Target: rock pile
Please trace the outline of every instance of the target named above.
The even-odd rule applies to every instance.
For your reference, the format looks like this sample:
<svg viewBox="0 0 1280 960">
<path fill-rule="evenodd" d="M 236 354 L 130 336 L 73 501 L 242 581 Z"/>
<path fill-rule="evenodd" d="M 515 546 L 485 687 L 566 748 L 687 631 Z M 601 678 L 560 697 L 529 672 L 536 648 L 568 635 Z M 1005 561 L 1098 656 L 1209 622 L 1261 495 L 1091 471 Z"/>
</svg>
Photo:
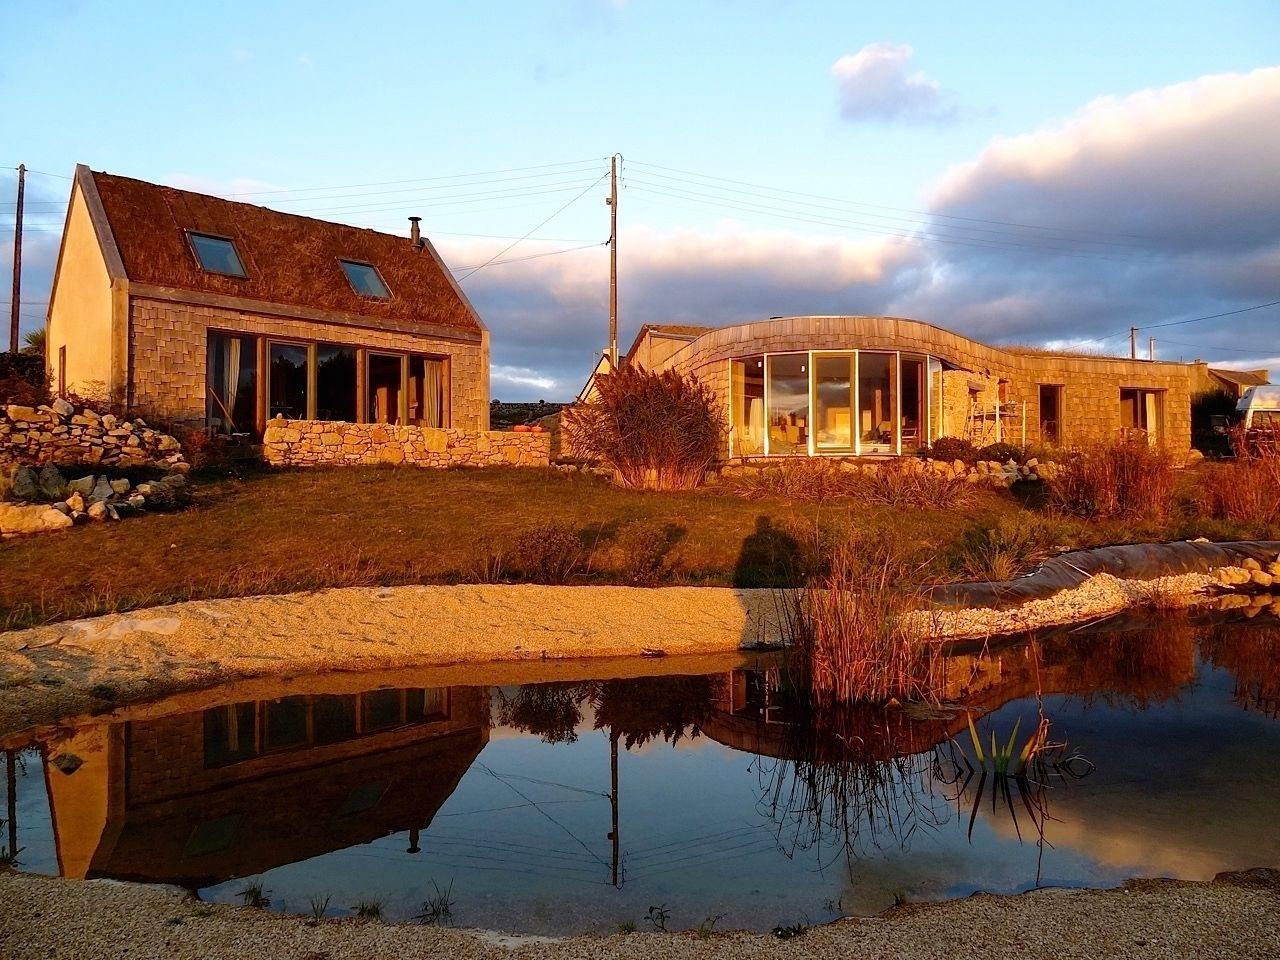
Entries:
<svg viewBox="0 0 1280 960">
<path fill-rule="evenodd" d="M 171 472 L 161 479 L 134 484 L 126 478 L 112 479 L 105 475 L 90 474 L 68 482 L 55 465 L 46 464 L 38 472 L 29 467 L 19 468 L 13 478 L 9 495 L 12 502 L 0 502 L 0 534 L 7 535 L 41 532 L 69 527 L 78 522 L 117 520 L 146 509 L 171 509 L 186 499 L 186 478 L 181 472 Z"/>
<path fill-rule="evenodd" d="M 1251 558 L 1245 559 L 1239 567 L 1222 567 L 1214 571 L 1215 580 L 1222 586 L 1228 588 L 1259 588 L 1267 590 L 1280 587 L 1280 555 L 1275 560 L 1265 564 Z"/>
<path fill-rule="evenodd" d="M 151 428 L 141 419 L 130 420 L 77 407 L 62 399 L 55 399 L 52 404 L 33 407 L 14 405 L 0 406 L 0 466 L 53 464 L 57 465 L 150 466 L 170 471 L 185 472 L 189 467 L 182 455 L 180 442 L 170 435 Z"/>
<path fill-rule="evenodd" d="M 887 468 L 921 474 L 932 474 L 951 480 L 960 479 L 969 483 L 1008 487 L 1019 481 L 1053 480 L 1057 475 L 1059 467 L 1054 463 L 1030 459 L 1023 465 L 1011 460 L 1006 463 L 995 461 L 980 461 L 970 466 L 961 460 L 950 461 L 926 459 L 903 456 L 876 460 L 831 458 L 823 460 L 839 467 L 840 471 L 854 473 L 873 473 Z M 786 460 L 767 461 L 757 460 L 725 464 L 720 469 L 720 475 L 726 478 L 757 475 L 766 469 L 785 469 Z"/>
</svg>

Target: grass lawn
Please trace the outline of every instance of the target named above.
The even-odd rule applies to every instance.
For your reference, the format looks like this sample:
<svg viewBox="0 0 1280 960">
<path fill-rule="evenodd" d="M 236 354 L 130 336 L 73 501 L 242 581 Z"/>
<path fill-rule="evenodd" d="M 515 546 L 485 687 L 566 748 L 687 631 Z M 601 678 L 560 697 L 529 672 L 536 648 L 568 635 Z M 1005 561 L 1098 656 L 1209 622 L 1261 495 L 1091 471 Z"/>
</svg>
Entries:
<svg viewBox="0 0 1280 960">
<path fill-rule="evenodd" d="M 959 510 L 893 509 L 860 505 L 846 499 L 821 504 L 743 499 L 726 492 L 652 493 L 620 490 L 601 478 L 543 470 L 498 469 L 445 471 L 369 468 L 253 473 L 241 479 L 196 479 L 193 507 L 170 514 L 152 514 L 45 535 L 0 542 L 0 627 L 7 628 L 193 598 L 257 594 L 346 585 L 455 582 L 488 578 L 485 559 L 550 521 L 572 529 L 583 544 L 583 562 L 573 582 L 629 582 L 632 561 L 618 535 L 636 520 L 664 533 L 667 545 L 662 567 L 663 582 L 756 585 L 778 580 L 789 558 L 776 556 L 780 535 L 759 536 L 761 524 L 802 537 L 817 526 L 845 525 L 881 530 L 919 545 L 930 560 L 921 577 L 942 578 L 958 575 L 954 549 L 968 531 L 1018 517 L 1040 517 L 1006 491 L 975 490 L 972 503 Z M 1054 545 L 1071 546 L 1196 534 L 1166 527 L 1122 527 L 1059 521 Z M 507 563 L 504 574 L 519 577 L 519 570 Z"/>
</svg>

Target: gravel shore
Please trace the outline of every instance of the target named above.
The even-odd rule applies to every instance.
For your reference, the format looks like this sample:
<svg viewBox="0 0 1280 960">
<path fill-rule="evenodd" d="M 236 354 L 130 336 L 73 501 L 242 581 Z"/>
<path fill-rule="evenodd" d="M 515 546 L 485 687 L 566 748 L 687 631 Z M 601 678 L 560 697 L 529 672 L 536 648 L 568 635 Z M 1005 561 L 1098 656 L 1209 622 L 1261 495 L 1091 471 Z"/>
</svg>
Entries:
<svg viewBox="0 0 1280 960">
<path fill-rule="evenodd" d="M 261 958 L 306 960 L 433 957 L 539 960 L 726 958 L 816 958 L 861 957 L 952 960 L 1024 960 L 1028 958 L 1256 958 L 1280 956 L 1280 873 L 1273 870 L 1221 876 L 1210 883 L 1142 880 L 1111 891 L 1043 890 L 1010 897 L 979 895 L 961 900 L 896 908 L 881 917 L 841 921 L 786 940 L 759 934 L 640 933 L 558 939 L 506 938 L 480 932 L 351 920 L 313 921 L 239 907 L 202 904 L 177 890 L 108 881 L 74 881 L 0 873 L 0 955 L 9 958 Z"/>
</svg>

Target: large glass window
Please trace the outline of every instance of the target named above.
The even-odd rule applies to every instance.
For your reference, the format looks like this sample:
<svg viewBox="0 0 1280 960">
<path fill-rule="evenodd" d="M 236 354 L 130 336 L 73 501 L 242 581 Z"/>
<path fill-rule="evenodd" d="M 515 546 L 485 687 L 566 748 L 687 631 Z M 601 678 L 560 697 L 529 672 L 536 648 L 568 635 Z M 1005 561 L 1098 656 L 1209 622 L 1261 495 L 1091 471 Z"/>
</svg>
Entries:
<svg viewBox="0 0 1280 960">
<path fill-rule="evenodd" d="M 732 362 L 732 407 L 731 456 L 742 457 L 763 455 L 764 451 L 765 418 L 764 403 L 764 356 L 755 356 Z"/>
<path fill-rule="evenodd" d="M 858 356 L 858 428 L 862 452 L 892 452 L 895 447 L 894 429 L 896 400 L 895 369 L 895 354 L 860 352 Z"/>
<path fill-rule="evenodd" d="M 272 418 L 280 414 L 289 419 L 307 419 L 309 415 L 308 402 L 308 347 L 300 344 L 271 343 L 269 348 L 270 378 L 269 394 L 270 400 L 268 416 Z"/>
<path fill-rule="evenodd" d="M 409 358 L 408 387 L 408 423 L 415 426 L 436 428 L 444 426 L 444 364 L 442 360 L 412 354 Z"/>
<path fill-rule="evenodd" d="M 1163 442 L 1164 396 L 1163 390 L 1123 389 L 1120 392 L 1121 426 L 1126 436 L 1145 435 L 1149 443 L 1156 444 Z"/>
<path fill-rule="evenodd" d="M 322 343 L 317 345 L 316 420 L 357 422 L 357 369 L 356 352 L 353 347 Z"/>
<path fill-rule="evenodd" d="M 252 432 L 255 428 L 257 405 L 257 338 L 210 331 L 207 336 L 206 376 L 207 414 L 207 425 L 216 432 L 230 434 Z"/>
<path fill-rule="evenodd" d="M 257 752 L 255 702 L 242 702 L 208 709 L 203 712 L 204 763 L 206 767 L 222 766 L 255 756 Z"/>
<path fill-rule="evenodd" d="M 770 455 L 795 455 L 808 453 L 809 398 L 808 354 L 785 354 L 767 357 L 769 440 L 768 451 Z"/>
<path fill-rule="evenodd" d="M 367 362 L 368 403 L 367 408 L 368 421 L 374 423 L 400 424 L 401 417 L 402 356 L 370 353 Z"/>
<path fill-rule="evenodd" d="M 816 452 L 852 452 L 854 448 L 853 423 L 853 376 L 854 354 L 819 355 L 815 357 L 814 434 Z"/>
<path fill-rule="evenodd" d="M 902 356 L 900 362 L 901 392 L 901 452 L 914 453 L 927 442 L 925 427 L 927 420 L 925 366 L 925 358 Z"/>
</svg>

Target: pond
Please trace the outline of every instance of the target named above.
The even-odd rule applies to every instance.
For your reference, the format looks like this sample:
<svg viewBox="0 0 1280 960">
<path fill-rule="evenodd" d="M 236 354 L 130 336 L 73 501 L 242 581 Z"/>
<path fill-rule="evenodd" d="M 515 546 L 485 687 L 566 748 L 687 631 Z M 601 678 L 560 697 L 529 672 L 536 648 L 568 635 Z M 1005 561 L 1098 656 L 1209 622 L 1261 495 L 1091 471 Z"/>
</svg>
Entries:
<svg viewBox="0 0 1280 960">
<path fill-rule="evenodd" d="M 895 903 L 1050 886 L 1112 886 L 1134 875 L 1206 879 L 1221 871 L 1280 864 L 1280 622 L 1219 616 L 1111 622 L 952 651 L 947 660 L 947 707 L 816 710 L 788 687 L 786 671 L 767 656 L 503 666 L 466 674 L 442 670 L 245 683 L 71 720 L 7 751 L 9 810 L 0 844 L 19 847 L 20 870 L 178 884 L 211 901 L 238 902 L 250 884 L 260 883 L 272 910 L 345 916 L 374 901 L 388 920 L 432 916 L 462 926 L 544 934 L 601 931 L 663 915 L 667 926 L 765 929 L 877 912 Z M 1002 776 L 991 754 L 1011 743 L 1015 756 L 1044 723 L 1043 750 L 1025 777 Z M 973 711 L 979 754 L 963 706 Z"/>
</svg>

